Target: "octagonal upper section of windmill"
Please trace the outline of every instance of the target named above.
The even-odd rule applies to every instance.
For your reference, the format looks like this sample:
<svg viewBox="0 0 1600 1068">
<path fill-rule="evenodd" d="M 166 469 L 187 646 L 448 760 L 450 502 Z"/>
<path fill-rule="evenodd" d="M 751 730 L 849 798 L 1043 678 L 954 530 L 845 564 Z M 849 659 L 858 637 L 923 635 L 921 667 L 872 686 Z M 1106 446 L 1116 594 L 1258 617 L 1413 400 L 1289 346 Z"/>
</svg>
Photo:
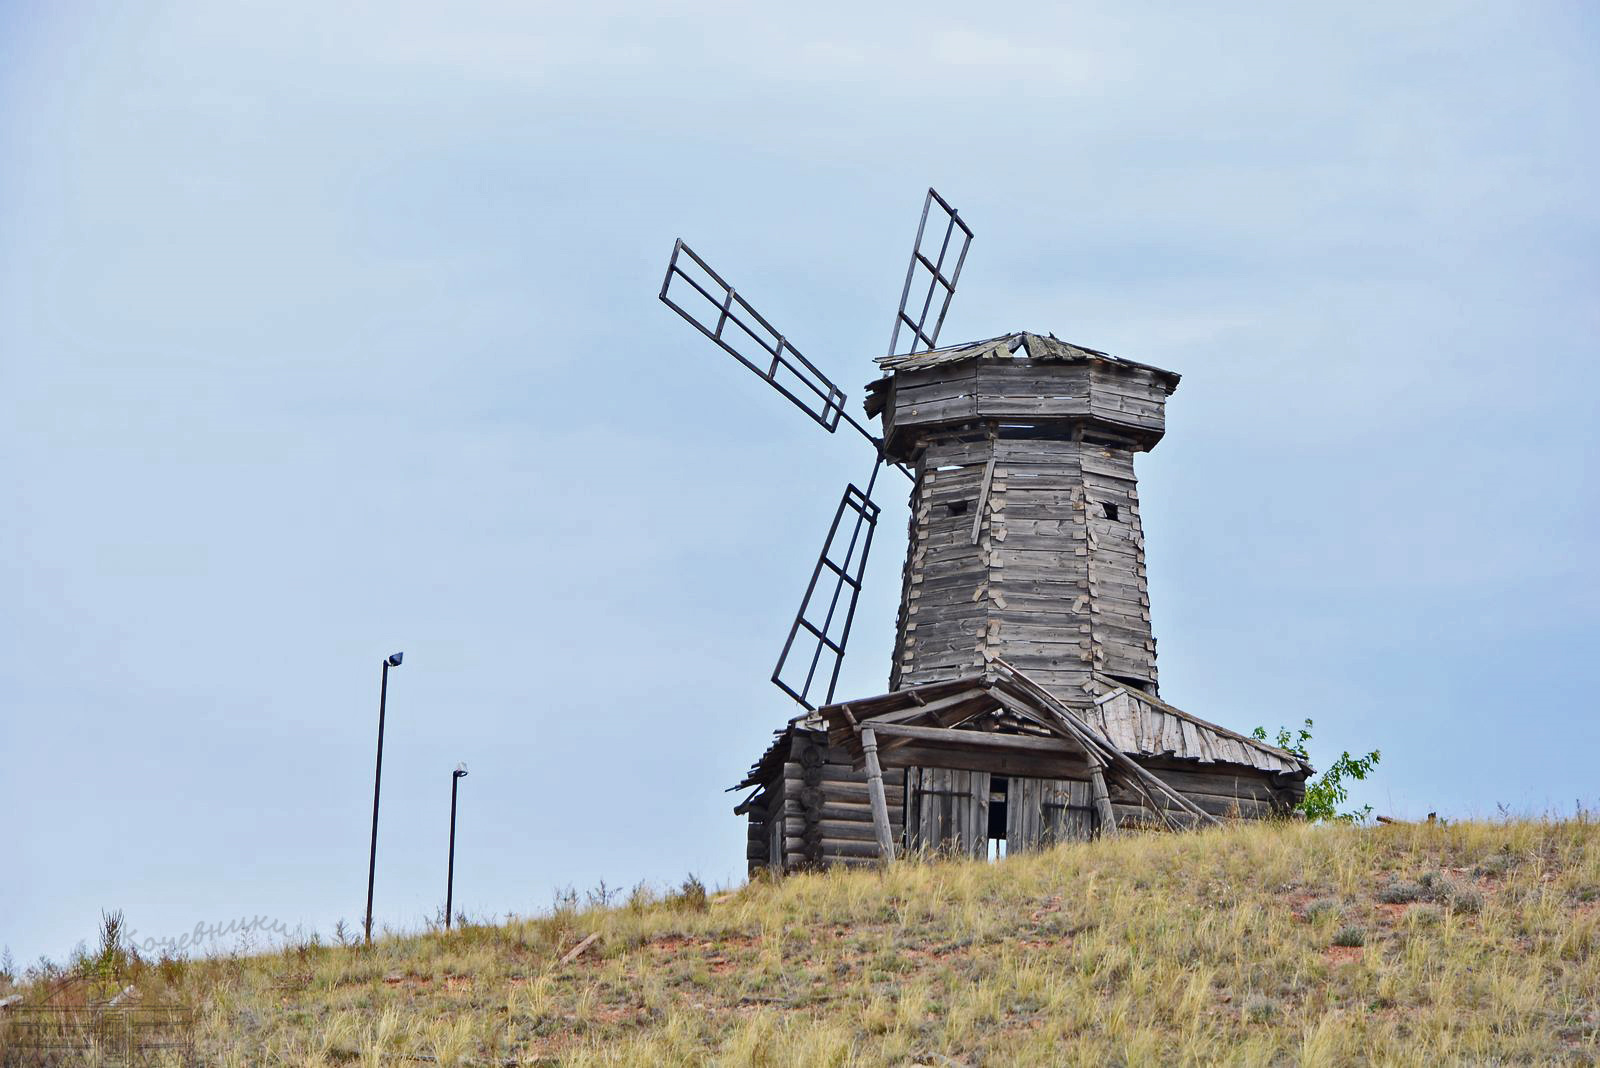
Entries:
<svg viewBox="0 0 1600 1068">
<path fill-rule="evenodd" d="M 1082 437 L 1137 449 L 1151 449 L 1164 434 L 1164 405 L 1180 380 L 1179 374 L 1064 342 L 1052 336 L 1018 332 L 982 341 L 911 354 L 885 356 L 876 361 L 887 374 L 867 387 L 866 414 L 882 417 L 889 455 L 900 460 L 911 458 L 923 436 L 967 427 L 992 427 L 1002 435 Z"/>
</svg>

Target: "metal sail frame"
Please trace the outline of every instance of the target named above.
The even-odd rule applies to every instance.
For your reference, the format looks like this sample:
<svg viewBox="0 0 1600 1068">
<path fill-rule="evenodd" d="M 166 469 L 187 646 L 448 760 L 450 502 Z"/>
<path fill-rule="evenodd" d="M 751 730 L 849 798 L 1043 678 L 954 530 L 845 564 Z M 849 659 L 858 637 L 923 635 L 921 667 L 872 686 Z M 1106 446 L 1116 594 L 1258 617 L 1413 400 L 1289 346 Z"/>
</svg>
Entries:
<svg viewBox="0 0 1600 1068">
<path fill-rule="evenodd" d="M 880 508 L 871 498 L 880 465 L 885 462 L 883 441 L 845 410 L 846 395 L 680 238 L 675 244 L 658 299 L 832 434 L 841 420 L 866 438 L 877 454 L 865 491 L 851 482 L 844 491 L 770 680 L 809 711 L 832 702 L 861 589 Z M 974 233 L 955 209 L 930 186 L 922 209 L 888 353 L 895 356 L 902 325 L 911 329 L 910 353 L 935 347 Z M 923 250 L 929 217 L 936 203 L 946 219 L 936 258 Z M 914 319 L 907 311 L 919 266 L 928 274 L 927 290 Z M 697 314 L 674 296 L 692 302 L 683 285 L 707 303 Z M 930 333 L 927 327 L 937 293 L 944 290 Z M 902 463 L 890 462 L 911 480 L 916 478 Z M 947 277 L 944 270 L 955 245 L 953 268 Z M 811 698 L 826 683 L 820 703 Z"/>
<path fill-rule="evenodd" d="M 930 187 L 927 194 L 917 231 L 887 355 L 901 355 L 897 351 L 901 326 L 911 328 L 912 337 L 908 353 L 915 353 L 920 342 L 926 351 L 934 349 L 974 234 L 954 208 Z M 936 261 L 923 252 L 924 237 L 931 209 L 936 202 L 947 218 Z M 907 314 L 907 306 L 912 294 L 912 285 L 920 265 L 928 274 L 927 291 L 916 319 Z M 953 270 L 948 278 L 943 273 L 952 242 L 958 228 L 962 235 Z M 925 329 L 935 294 L 942 286 L 944 293 L 931 335 Z"/>
<path fill-rule="evenodd" d="M 832 702 L 864 578 L 865 567 L 881 508 L 869 498 L 879 469 L 875 463 L 866 491 L 848 483 L 842 497 L 770 680 L 809 711 Z M 797 661 L 804 665 L 804 677 L 797 680 L 785 676 L 802 630 L 810 641 L 810 657 L 800 656 Z M 823 586 L 825 572 L 833 577 L 832 587 L 824 609 L 816 594 Z M 843 558 L 836 558 L 841 542 L 840 534 L 847 515 L 852 518 L 848 539 L 843 541 Z M 840 599 L 849 590 L 837 638 L 833 638 L 835 621 L 839 619 Z M 823 700 L 815 703 L 810 696 L 825 677 L 826 683 Z M 823 664 L 824 655 L 831 657 L 831 663 Z"/>
<path fill-rule="evenodd" d="M 832 434 L 842 420 L 877 446 L 879 439 L 845 410 L 846 394 L 781 334 L 680 238 L 675 244 L 658 298 L 744 366 L 751 370 Z M 715 315 L 710 324 L 673 298 L 673 282 L 678 278 L 710 305 Z M 701 284 L 679 264 L 684 255 L 703 272 L 713 289 Z M 761 351 L 760 363 L 737 344 L 741 339 L 754 344 Z"/>
</svg>

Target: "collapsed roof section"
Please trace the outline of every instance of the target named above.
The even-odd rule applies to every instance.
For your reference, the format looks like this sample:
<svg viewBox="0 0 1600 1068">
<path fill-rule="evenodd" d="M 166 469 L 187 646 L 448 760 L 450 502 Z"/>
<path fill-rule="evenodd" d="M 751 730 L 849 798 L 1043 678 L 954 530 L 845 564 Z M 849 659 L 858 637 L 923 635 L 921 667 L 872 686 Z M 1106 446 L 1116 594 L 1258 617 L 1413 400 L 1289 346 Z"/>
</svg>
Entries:
<svg viewBox="0 0 1600 1068">
<path fill-rule="evenodd" d="M 1285 779 L 1302 781 L 1314 771 L 1300 756 L 1201 719 L 1106 676 L 1094 676 L 1105 693 L 1087 705 L 1067 705 L 999 657 L 983 673 L 912 687 L 857 701 L 841 702 L 789 721 L 733 790 L 758 788 L 780 773 L 795 732 L 827 733 L 829 743 L 862 758 L 858 726 L 873 726 L 885 765 L 963 768 L 1045 777 L 1058 773 L 1063 761 L 1094 760 L 1107 766 L 1108 774 L 1141 794 L 1153 791 L 1169 800 L 1156 808 L 1193 808 L 1170 800 L 1172 790 L 1137 763 L 1140 759 L 1161 758 L 1203 766 L 1220 764 L 1252 769 Z"/>
<path fill-rule="evenodd" d="M 1313 772 L 1311 764 L 1296 754 L 1203 720 L 1109 676 L 1095 673 L 1095 685 L 1104 692 L 1089 707 L 1078 710 L 1084 719 L 1121 751 L 1135 757 L 1162 757 L 1204 765 L 1219 763 L 1246 767 L 1290 778 L 1305 778 Z"/>
</svg>

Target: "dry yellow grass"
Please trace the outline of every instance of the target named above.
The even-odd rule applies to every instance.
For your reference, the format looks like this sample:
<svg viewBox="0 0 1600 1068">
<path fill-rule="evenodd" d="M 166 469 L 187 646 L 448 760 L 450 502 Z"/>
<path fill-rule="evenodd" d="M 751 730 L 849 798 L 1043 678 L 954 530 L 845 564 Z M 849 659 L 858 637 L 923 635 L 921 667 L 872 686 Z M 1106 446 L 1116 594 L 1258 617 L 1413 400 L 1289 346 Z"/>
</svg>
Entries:
<svg viewBox="0 0 1600 1068">
<path fill-rule="evenodd" d="M 301 946 L 266 956 L 195 962 L 165 976 L 174 993 L 199 1006 L 207 1065 L 559 1064 L 586 1065 L 942 1065 L 1595 1063 L 1600 1057 L 1600 825 L 1578 821 L 1354 828 L 1243 826 L 1189 835 L 1129 837 L 1001 861 L 902 864 L 890 871 L 833 872 L 751 885 L 703 904 L 636 897 L 627 904 L 379 942 L 372 950 Z M 560 956 L 590 932 L 601 938 L 572 964 Z M 148 997 L 164 996 L 152 970 Z"/>
</svg>

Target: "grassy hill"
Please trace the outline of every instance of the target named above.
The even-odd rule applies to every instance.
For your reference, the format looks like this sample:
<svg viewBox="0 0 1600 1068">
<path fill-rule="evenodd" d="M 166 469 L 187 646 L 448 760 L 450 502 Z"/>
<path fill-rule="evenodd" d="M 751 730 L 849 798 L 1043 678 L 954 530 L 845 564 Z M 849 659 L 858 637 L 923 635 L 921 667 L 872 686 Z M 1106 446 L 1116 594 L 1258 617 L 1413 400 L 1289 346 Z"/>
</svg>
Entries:
<svg viewBox="0 0 1600 1068">
<path fill-rule="evenodd" d="M 878 1065 L 1595 1063 L 1600 1057 L 1600 824 L 1577 822 L 1347 828 L 1244 826 L 1193 834 L 1134 836 L 1002 861 L 901 863 L 892 870 L 808 875 L 708 896 L 689 890 L 452 932 L 385 938 L 371 950 L 309 944 L 262 956 L 133 967 L 144 1000 L 178 997 L 198 1006 L 206 1064 Z M 567 964 L 560 959 L 592 933 L 599 937 Z"/>
</svg>

